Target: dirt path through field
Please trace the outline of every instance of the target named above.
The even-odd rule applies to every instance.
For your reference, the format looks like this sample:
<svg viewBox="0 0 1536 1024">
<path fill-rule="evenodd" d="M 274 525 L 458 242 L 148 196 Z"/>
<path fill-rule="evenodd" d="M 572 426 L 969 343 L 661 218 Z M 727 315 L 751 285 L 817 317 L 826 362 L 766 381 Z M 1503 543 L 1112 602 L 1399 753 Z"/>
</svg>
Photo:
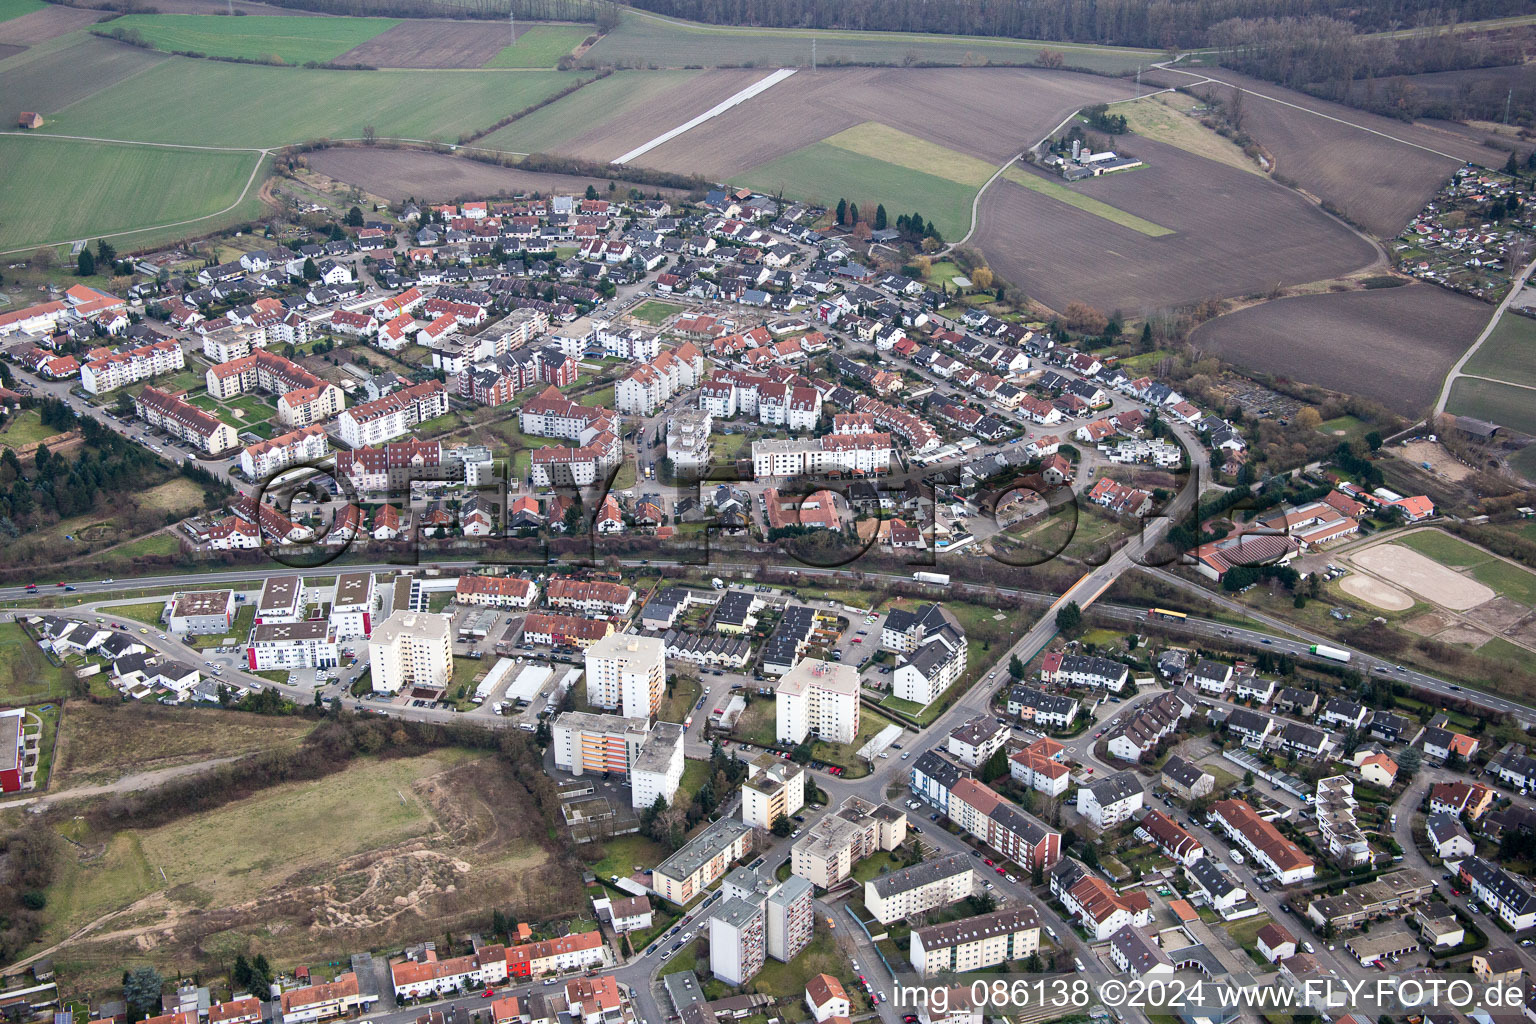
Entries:
<svg viewBox="0 0 1536 1024">
<path fill-rule="evenodd" d="M 155 788 L 167 782 L 237 760 L 235 756 L 210 759 L 190 764 L 170 767 L 126 776 L 110 783 L 76 787 L 57 792 L 0 803 L 0 811 L 23 807 L 32 807 L 34 811 L 40 811 L 55 803 L 98 796 L 120 794 Z"/>
</svg>

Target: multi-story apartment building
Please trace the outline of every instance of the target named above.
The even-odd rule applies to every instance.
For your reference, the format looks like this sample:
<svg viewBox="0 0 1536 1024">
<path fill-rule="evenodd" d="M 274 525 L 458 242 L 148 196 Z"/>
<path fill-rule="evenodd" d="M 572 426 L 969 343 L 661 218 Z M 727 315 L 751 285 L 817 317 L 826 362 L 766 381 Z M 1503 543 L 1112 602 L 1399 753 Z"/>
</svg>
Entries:
<svg viewBox="0 0 1536 1024">
<path fill-rule="evenodd" d="M 577 776 L 593 773 L 600 773 L 623 777 L 627 775 L 649 738 L 650 726 L 648 719 L 565 711 L 555 718 L 552 728 L 552 745 L 556 767 Z"/>
<path fill-rule="evenodd" d="M 769 829 L 780 816 L 792 817 L 803 807 L 806 773 L 802 766 L 766 752 L 748 763 L 748 776 L 742 785 L 742 817 L 744 822 L 758 828 Z"/>
<path fill-rule="evenodd" d="M 163 431 L 210 454 L 216 455 L 237 447 L 239 443 L 236 431 L 216 417 L 190 404 L 180 397 L 150 385 L 144 388 L 134 401 L 136 415 L 150 426 Z"/>
<path fill-rule="evenodd" d="M 338 418 L 339 432 L 342 441 L 352 448 L 378 444 L 406 433 L 418 424 L 448 412 L 448 391 L 442 382 L 433 380 L 416 384 L 388 394 L 376 400 L 343 411 Z"/>
<path fill-rule="evenodd" d="M 306 594 L 302 578 L 298 576 L 275 576 L 266 578 L 256 604 L 255 623 L 296 622 L 303 620 L 306 608 Z"/>
<path fill-rule="evenodd" d="M 337 976 L 334 981 L 284 991 L 278 999 L 283 1024 L 303 1024 L 351 1016 L 372 1001 L 361 993 L 356 973 L 348 972 Z"/>
<path fill-rule="evenodd" d="M 854 863 L 875 852 L 894 849 L 905 839 L 907 828 L 906 813 L 886 805 L 876 805 L 857 797 L 848 797 L 836 812 L 824 815 L 792 848 L 792 873 L 822 888 L 830 888 L 849 877 Z"/>
<path fill-rule="evenodd" d="M 1001 749 L 1008 737 L 1008 728 L 989 715 L 978 715 L 952 730 L 947 739 L 947 752 L 961 762 L 974 769 L 985 763 L 996 751 Z"/>
<path fill-rule="evenodd" d="M 565 936 L 560 938 L 512 946 L 505 951 L 509 978 L 529 978 L 601 966 L 608 962 L 607 946 L 600 931 L 595 930 Z"/>
<path fill-rule="evenodd" d="M 910 936 L 909 959 L 919 976 L 980 970 L 1028 957 L 1039 950 L 1040 923 L 1034 909 L 1021 906 L 925 928 L 913 929 Z"/>
<path fill-rule="evenodd" d="M 738 897 L 724 902 L 709 918 L 710 964 L 712 975 L 733 987 L 741 986 L 757 975 L 766 962 L 767 943 L 765 910 L 761 903 Z"/>
<path fill-rule="evenodd" d="M 241 453 L 241 470 L 251 481 L 263 481 L 292 466 L 314 464 L 325 458 L 331 449 L 324 426 L 313 424 L 248 446 Z"/>
<path fill-rule="evenodd" d="M 669 419 L 666 426 L 667 457 L 672 461 L 675 474 L 682 476 L 694 476 L 708 468 L 710 462 L 712 418 L 708 410 L 682 410 Z"/>
<path fill-rule="evenodd" d="M 1469 887 L 1471 894 L 1484 902 L 1513 930 L 1520 931 L 1536 925 L 1536 895 L 1522 879 L 1480 857 L 1470 855 L 1460 863 L 1460 877 Z"/>
<path fill-rule="evenodd" d="M 232 590 L 190 591 L 176 594 L 172 600 L 169 621 L 170 630 L 178 634 L 211 635 L 225 635 L 233 624 L 235 616 L 235 596 Z"/>
<path fill-rule="evenodd" d="M 532 452 L 530 458 L 530 474 L 535 486 L 542 487 L 570 486 L 575 487 L 588 486 L 603 478 L 623 461 L 623 446 L 615 433 L 606 430 L 597 434 L 587 443 L 577 447 L 557 445 L 540 447 Z"/>
<path fill-rule="evenodd" d="M 247 662 L 250 671 L 291 670 L 301 668 L 332 668 L 339 664 L 336 631 L 325 619 L 298 622 L 263 623 L 253 626 L 247 645 Z"/>
<path fill-rule="evenodd" d="M 420 688 L 424 690 L 440 690 L 446 687 L 453 674 L 451 637 L 448 617 L 440 614 L 397 610 L 374 628 L 369 639 L 369 650 L 372 687 L 375 692 L 394 693 Z"/>
<path fill-rule="evenodd" d="M 330 608 L 330 622 L 335 627 L 338 639 L 343 640 L 368 637 L 372 630 L 376 599 L 375 582 L 372 572 L 345 572 L 338 575 L 331 595 Z"/>
<path fill-rule="evenodd" d="M 86 362 L 81 368 L 81 383 L 85 390 L 93 394 L 102 394 L 157 375 L 176 371 L 185 367 L 185 355 L 180 343 L 171 338 L 124 351 L 112 353 Z"/>
<path fill-rule="evenodd" d="M 300 427 L 323 421 L 341 412 L 345 405 L 344 395 L 338 387 L 313 374 L 300 365 L 270 351 L 258 350 L 245 356 L 210 367 L 204 375 L 209 394 L 220 399 L 227 399 L 242 393 L 261 391 L 278 395 L 278 421 L 289 427 Z"/>
<path fill-rule="evenodd" d="M 1353 783 L 1345 776 L 1339 775 L 1318 780 L 1314 806 L 1322 845 L 1329 857 L 1342 866 L 1350 868 L 1368 863 L 1371 857 L 1370 846 L 1365 834 L 1356 820 L 1357 802 L 1353 795 Z"/>
<path fill-rule="evenodd" d="M 776 690 L 777 739 L 783 743 L 799 744 L 812 734 L 825 742 L 851 743 L 859 730 L 859 677 L 856 667 L 815 659 L 803 659 L 782 676 Z"/>
<path fill-rule="evenodd" d="M 866 881 L 864 887 L 864 902 L 871 914 L 883 925 L 952 904 L 973 895 L 978 885 L 971 858 L 959 854 L 931 861 L 925 861 Z"/>
<path fill-rule="evenodd" d="M 855 434 L 831 434 L 815 438 L 787 439 L 769 439 L 752 442 L 751 452 L 755 479 L 858 472 L 868 476 L 882 475 L 889 471 L 892 444 L 890 433 L 874 432 Z"/>
<path fill-rule="evenodd" d="M 1119 772 L 1087 786 L 1080 787 L 1077 794 L 1077 811 L 1098 828 L 1108 828 L 1127 820 L 1143 807 L 1144 791 L 1138 778 L 1129 772 Z"/>
<path fill-rule="evenodd" d="M 723 876 L 731 865 L 751 851 L 753 831 L 752 827 L 736 819 L 727 817 L 716 821 L 657 866 L 652 872 L 652 887 L 658 895 L 680 906 L 687 904 L 704 889 Z"/>
<path fill-rule="evenodd" d="M 585 652 L 587 702 L 599 707 L 618 710 L 628 718 L 651 718 L 659 709 L 665 685 L 665 643 L 659 638 L 617 633 L 606 636 L 589 646 Z M 552 593 L 554 586 L 553 582 L 547 586 L 547 593 Z"/>
<path fill-rule="evenodd" d="M 765 904 L 768 955 L 783 962 L 790 962 L 813 938 L 815 919 L 814 888 L 809 881 L 792 875 L 770 893 Z"/>
</svg>

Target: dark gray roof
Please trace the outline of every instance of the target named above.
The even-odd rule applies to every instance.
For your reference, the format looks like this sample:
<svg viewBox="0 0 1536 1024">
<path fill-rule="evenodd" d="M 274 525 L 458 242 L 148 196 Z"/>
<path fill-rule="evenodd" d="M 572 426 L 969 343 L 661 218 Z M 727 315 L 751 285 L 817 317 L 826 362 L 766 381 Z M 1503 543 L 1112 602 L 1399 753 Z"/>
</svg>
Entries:
<svg viewBox="0 0 1536 1024">
<path fill-rule="evenodd" d="M 883 898 L 918 888 L 941 880 L 972 871 L 971 858 L 964 855 L 954 855 L 936 860 L 922 862 L 873 879 L 870 883 L 876 892 Z"/>
</svg>

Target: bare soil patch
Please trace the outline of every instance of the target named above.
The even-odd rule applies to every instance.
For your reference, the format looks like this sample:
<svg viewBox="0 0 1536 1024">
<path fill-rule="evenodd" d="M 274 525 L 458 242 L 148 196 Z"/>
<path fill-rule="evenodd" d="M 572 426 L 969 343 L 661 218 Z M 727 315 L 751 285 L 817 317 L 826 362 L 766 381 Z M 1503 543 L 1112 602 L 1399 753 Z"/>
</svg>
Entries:
<svg viewBox="0 0 1536 1024">
<path fill-rule="evenodd" d="M 1467 613 L 1467 617 L 1500 633 L 1506 632 L 1516 626 L 1530 613 L 1531 609 L 1507 597 L 1500 596 Z"/>
<path fill-rule="evenodd" d="M 1120 309 L 1128 314 L 1216 297 L 1231 297 L 1337 277 L 1368 265 L 1380 256 L 1372 245 L 1294 193 L 1266 179 L 1149 139 L 1137 138 L 1133 150 L 1148 166 L 1070 185 L 1073 190 L 1173 231 L 1154 238 L 1008 181 L 997 181 L 982 196 L 975 242 L 1005 279 L 1057 310 L 1078 299 L 1105 310 Z"/>
<path fill-rule="evenodd" d="M 1274 157 L 1276 173 L 1342 210 L 1354 222 L 1381 238 L 1396 236 L 1461 162 L 1469 161 L 1500 168 L 1508 156 L 1462 136 L 1424 123 L 1409 124 L 1313 97 L 1228 71 L 1218 71 L 1212 77 L 1253 94 L 1244 99 L 1244 129 Z M 1188 85 L 1192 80 L 1184 75 L 1156 73 L 1148 77 L 1174 85 Z M 1217 98 L 1230 98 L 1231 88 L 1200 86 L 1194 89 L 1199 95 L 1212 88 Z"/>
<path fill-rule="evenodd" d="M 1428 612 L 1413 618 L 1404 623 L 1404 628 L 1420 636 L 1429 637 L 1434 636 L 1446 628 L 1453 620 L 1451 616 L 1442 612 Z"/>
<path fill-rule="evenodd" d="M 308 162 L 314 170 L 394 202 L 411 197 L 419 201 L 437 202 L 476 196 L 512 195 L 535 191 L 581 195 L 590 184 L 605 194 L 610 184 L 607 179 L 521 171 L 514 167 L 501 167 L 464 158 L 422 151 L 360 148 L 334 148 L 308 154 Z M 654 186 L 618 181 L 618 188 L 638 187 L 649 195 L 659 190 Z M 662 193 L 673 193 L 677 190 L 661 189 Z"/>
<path fill-rule="evenodd" d="M 335 58 L 338 64 L 356 63 L 385 68 L 480 68 L 506 45 L 507 35 L 493 30 L 487 24 L 454 20 L 423 20 L 405 21 Z"/>
<path fill-rule="evenodd" d="M 1131 96 L 1135 87 L 1120 81 L 1079 74 L 1005 68 L 956 68 L 934 69 L 865 68 L 811 71 L 803 70 L 760 95 L 639 158 L 641 164 L 723 180 L 865 121 L 878 122 L 997 165 L 1035 142 L 1071 112 L 1083 105 Z M 688 119 L 678 118 L 647 137 L 652 137 Z"/>
<path fill-rule="evenodd" d="M 1453 481 L 1459 481 L 1473 475 L 1473 470 L 1457 459 L 1439 443 L 1421 440 L 1409 442 L 1406 446 L 1392 446 L 1390 452 L 1416 465 L 1428 463 L 1433 472 Z"/>
<path fill-rule="evenodd" d="M 99 21 L 104 15 L 99 11 L 78 9 L 51 4 L 44 9 L 0 22 L 0 43 L 24 46 L 34 45 L 57 37 Z"/>
<path fill-rule="evenodd" d="M 1435 639 L 1444 643 L 1465 645 L 1477 648 L 1482 646 L 1492 639 L 1491 634 L 1464 623 L 1454 623 L 1450 627 L 1436 635 Z"/>
<path fill-rule="evenodd" d="M 1487 602 L 1496 596 L 1494 591 L 1473 579 L 1462 575 L 1411 549 L 1387 542 L 1370 547 L 1349 556 L 1351 562 L 1424 599 L 1454 611 L 1464 611 Z"/>
<path fill-rule="evenodd" d="M 1383 610 L 1394 611 L 1408 610 L 1413 604 L 1413 599 L 1398 589 L 1373 578 L 1362 575 L 1350 575 L 1340 582 L 1341 589 L 1345 592 Z"/>
<path fill-rule="evenodd" d="M 1247 368 L 1372 398 L 1405 415 L 1419 415 L 1434 398 L 1445 373 L 1485 324 L 1491 311 L 1485 303 L 1431 285 L 1415 283 L 1403 287 L 1289 297 L 1249 307 L 1205 323 L 1191 336 L 1196 347 Z"/>
</svg>

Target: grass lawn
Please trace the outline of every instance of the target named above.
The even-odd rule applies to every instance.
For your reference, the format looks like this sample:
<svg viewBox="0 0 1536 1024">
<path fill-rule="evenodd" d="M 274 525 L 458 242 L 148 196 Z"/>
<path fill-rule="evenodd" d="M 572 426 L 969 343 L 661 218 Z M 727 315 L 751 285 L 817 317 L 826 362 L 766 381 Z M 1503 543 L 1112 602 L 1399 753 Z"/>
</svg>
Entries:
<svg viewBox="0 0 1536 1024">
<path fill-rule="evenodd" d="M 1532 352 L 1536 350 L 1536 320 L 1510 312 L 1501 317 L 1498 324 L 1464 368 L 1464 372 L 1527 385 L 1536 385 L 1536 362 L 1532 358 Z M 1528 394 L 1528 400 L 1536 399 Z"/>
<path fill-rule="evenodd" d="M 698 679 L 687 676 L 679 676 L 670 693 L 665 695 L 657 715 L 657 721 L 676 723 L 682 723 L 686 716 L 692 712 L 694 705 L 702 694 L 702 684 Z"/>
<path fill-rule="evenodd" d="M 151 626 L 160 626 L 161 616 L 169 599 L 165 601 L 151 601 L 139 603 L 105 606 L 102 611 L 113 616 L 135 620 Z"/>
<path fill-rule="evenodd" d="M 1523 568 L 1498 559 L 1494 558 L 1471 569 L 1471 575 L 1480 582 L 1492 588 L 1502 595 L 1529 607 L 1536 607 L 1536 574 Z"/>
<path fill-rule="evenodd" d="M 12 705 L 60 699 L 68 693 L 68 679 L 65 668 L 54 666 L 17 623 L 0 623 L 0 705 Z"/>
<path fill-rule="evenodd" d="M 260 158 L 255 153 L 181 150 L 55 139 L 36 134 L 27 136 L 0 136 L 0 166 L 6 169 L 7 188 L 0 192 L 0 249 L 107 234 L 210 216 L 235 203 Z M 67 204 L 49 200 L 65 193 L 73 198 Z M 126 91 L 110 90 L 113 95 L 132 96 Z M 98 126 L 112 132 L 108 124 Z"/>
<path fill-rule="evenodd" d="M 56 429 L 45 425 L 41 422 L 40 413 L 37 409 L 24 409 L 9 418 L 7 427 L 0 435 L 0 444 L 10 447 L 18 448 L 44 440 L 61 432 Z"/>
<path fill-rule="evenodd" d="M 110 553 L 119 557 L 130 558 L 145 556 L 165 556 L 177 554 L 181 549 L 181 544 L 175 535 L 162 531 L 129 542 L 113 549 Z"/>
<path fill-rule="evenodd" d="M 1454 382 L 1446 410 L 1455 415 L 1463 415 L 1491 421 L 1528 434 L 1536 434 L 1536 392 L 1492 381 L 1461 377 Z M 1522 471 L 1528 472 L 1535 468 L 1529 461 L 1522 464 Z M 1521 455 L 1532 452 L 1532 448 L 1527 448 Z"/>
<path fill-rule="evenodd" d="M 531 25 L 518 33 L 513 45 L 504 48 L 484 66 L 490 68 L 554 68 L 561 57 L 568 54 L 593 33 L 592 27 L 579 25 L 552 25 Z"/>
<path fill-rule="evenodd" d="M 1510 457 L 1509 461 L 1512 467 L 1526 478 L 1532 480 L 1536 480 L 1536 443 L 1527 446 L 1517 453 Z"/>
<path fill-rule="evenodd" d="M 181 513 L 201 508 L 203 504 L 203 489 L 200 485 L 185 477 L 178 476 L 143 493 L 138 498 L 140 505 L 161 511 Z"/>
<path fill-rule="evenodd" d="M 915 211 L 934 224 L 946 238 L 960 238 L 969 228 L 975 187 L 822 141 L 798 149 L 736 177 L 733 182 L 772 194 L 781 192 L 831 207 L 844 197 L 863 209 L 872 212 L 879 203 L 889 211 Z"/>
<path fill-rule="evenodd" d="M 803 998 L 805 984 L 816 974 L 826 973 L 840 979 L 858 1008 L 862 991 L 858 987 L 847 957 L 839 949 L 832 934 L 827 930 L 825 918 L 818 915 L 816 934 L 812 941 L 788 964 L 770 958 L 760 973 L 753 979 L 752 987 L 755 991 L 780 999 Z M 855 926 L 845 919 L 837 926 L 851 928 Z"/>
<path fill-rule="evenodd" d="M 1322 422 L 1318 428 L 1318 432 L 1328 436 L 1353 440 L 1362 438 L 1371 428 L 1366 422 L 1352 415 L 1344 415 Z"/>
<path fill-rule="evenodd" d="M 847 769 L 847 777 L 858 777 L 869 773 L 868 763 L 856 756 L 858 750 L 884 728 L 893 723 L 888 719 L 865 708 L 860 712 L 860 727 L 853 741 L 846 744 L 837 744 L 818 741 L 813 744 L 813 758 L 841 765 Z"/>
<path fill-rule="evenodd" d="M 1007 180 L 1101 218 L 1131 229 L 1150 237 L 1160 237 L 1172 234 L 1172 230 L 1143 219 L 1069 187 L 1062 183 L 1017 166 L 1012 166 L 1005 171 L 1003 177 Z"/>
<path fill-rule="evenodd" d="M 156 49 L 200 53 L 211 56 L 280 61 L 287 64 L 328 61 L 401 23 L 397 20 L 383 18 L 272 16 L 258 18 L 168 14 L 130 14 L 112 22 L 107 28 L 136 31 Z"/>
<path fill-rule="evenodd" d="M 685 766 L 676 797 L 675 802 L 685 806 L 692 801 L 694 794 L 708 781 L 710 774 L 710 769 L 708 761 L 690 759 L 685 761 Z"/>
<path fill-rule="evenodd" d="M 44 8 L 48 5 L 40 0 L 0 0 L 0 23 Z"/>
<path fill-rule="evenodd" d="M 667 857 L 668 853 L 663 846 L 639 834 L 609 838 L 601 843 L 605 855 L 588 867 L 600 879 L 606 880 L 617 874 L 621 878 L 645 869 L 653 868 Z"/>
<path fill-rule="evenodd" d="M 620 71 L 595 82 L 492 133 L 478 142 L 479 146 L 516 153 L 549 152 L 578 134 L 613 119 L 643 108 L 667 91 L 696 77 L 701 71 Z"/>
<path fill-rule="evenodd" d="M 1493 558 L 1491 554 L 1455 537 L 1438 530 L 1431 529 L 1418 531 L 1398 538 L 1395 543 L 1412 549 L 1446 566 L 1461 569 L 1479 565 Z"/>
<path fill-rule="evenodd" d="M 1257 950 L 1257 933 L 1266 925 L 1272 923 L 1273 919 L 1266 913 L 1229 925 L 1224 929 L 1229 937 L 1238 943 L 1259 966 L 1268 966 L 1268 962 Z"/>
<path fill-rule="evenodd" d="M 450 142 L 566 87 L 580 76 L 554 71 L 403 70 L 368 72 L 269 67 L 173 57 L 136 77 L 134 90 L 105 90 L 52 116 L 43 131 L 193 145 L 271 147 L 318 137 L 359 138 L 370 124 L 380 138 L 401 137 Z M 177 117 L 167 117 L 162 109 L 142 101 L 144 94 L 177 96 Z"/>
<path fill-rule="evenodd" d="M 669 317 L 684 310 L 683 306 L 651 300 L 647 300 L 630 310 L 628 314 L 654 326 L 658 326 Z"/>
</svg>

